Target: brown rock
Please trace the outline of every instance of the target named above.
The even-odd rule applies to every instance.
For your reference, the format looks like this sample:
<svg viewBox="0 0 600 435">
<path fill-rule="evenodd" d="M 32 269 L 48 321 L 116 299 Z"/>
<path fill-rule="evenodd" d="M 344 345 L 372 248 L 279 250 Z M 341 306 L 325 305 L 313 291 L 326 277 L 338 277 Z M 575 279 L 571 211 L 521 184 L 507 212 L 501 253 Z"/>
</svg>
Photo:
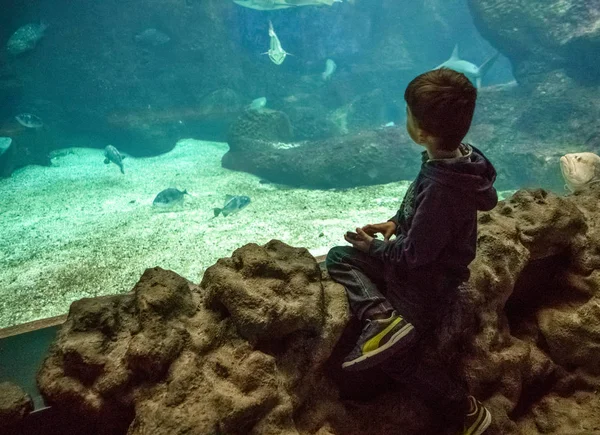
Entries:
<svg viewBox="0 0 600 435">
<path fill-rule="evenodd" d="M 63 411 L 82 414 L 92 425 L 96 423 L 133 434 L 212 433 L 243 434 L 297 433 L 295 414 L 310 402 L 309 412 L 302 422 L 318 430 L 325 425 L 335 409 L 335 390 L 321 372 L 348 318 L 347 301 L 342 287 L 322 278 L 318 264 L 306 249 L 294 248 L 273 240 L 263 247 L 251 244 L 238 249 L 231 258 L 221 259 L 207 271 L 200 287 L 193 285 L 174 273 L 157 268 L 147 270 L 130 294 L 80 301 L 72 305 L 68 318 L 41 369 L 38 378 L 40 388 L 47 400 Z"/>
<path fill-rule="evenodd" d="M 4 432 L 15 428 L 33 409 L 33 403 L 30 396 L 26 393 L 18 386 L 10 382 L 2 382 L 0 385 L 0 431 Z"/>
<path fill-rule="evenodd" d="M 331 435 L 445 433 L 451 431 L 416 395 L 377 373 L 342 374 L 338 365 L 356 339 L 355 325 L 350 322 L 345 291 L 322 272 L 307 250 L 272 241 L 263 246 L 248 243 L 207 270 L 199 287 L 171 272 L 157 268 L 147 270 L 130 294 L 75 302 L 37 378 L 45 398 L 63 411 L 73 412 L 118 433 L 325 434 Z M 591 188 L 579 194 L 561 197 L 542 190 L 521 190 L 490 212 L 479 214 L 478 258 L 472 263 L 470 285 L 463 285 L 438 326 L 438 337 L 427 344 L 424 359 L 442 362 L 457 376 L 463 368 L 472 394 L 483 400 L 494 416 L 488 434 L 509 435 L 523 433 L 585 434 L 598 432 L 598 391 L 600 378 L 597 362 L 600 317 L 600 188 Z"/>
</svg>

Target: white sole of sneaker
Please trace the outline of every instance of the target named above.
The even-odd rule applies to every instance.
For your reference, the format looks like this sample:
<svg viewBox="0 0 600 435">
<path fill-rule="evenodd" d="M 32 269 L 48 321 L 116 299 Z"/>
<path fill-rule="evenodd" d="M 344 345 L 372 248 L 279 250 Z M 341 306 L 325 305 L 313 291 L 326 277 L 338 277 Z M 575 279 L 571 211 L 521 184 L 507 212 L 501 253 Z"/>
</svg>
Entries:
<svg viewBox="0 0 600 435">
<path fill-rule="evenodd" d="M 411 324 L 407 324 L 400 330 L 393 335 L 389 341 L 379 348 L 351 361 L 345 362 L 342 364 L 342 368 L 349 371 L 356 371 L 368 369 L 379 364 L 392 355 L 396 352 L 392 352 L 382 358 L 381 357 L 377 358 L 383 352 L 391 348 L 400 340 L 410 333 L 414 331 L 414 326 Z M 402 350 L 399 347 L 397 351 Z"/>
</svg>

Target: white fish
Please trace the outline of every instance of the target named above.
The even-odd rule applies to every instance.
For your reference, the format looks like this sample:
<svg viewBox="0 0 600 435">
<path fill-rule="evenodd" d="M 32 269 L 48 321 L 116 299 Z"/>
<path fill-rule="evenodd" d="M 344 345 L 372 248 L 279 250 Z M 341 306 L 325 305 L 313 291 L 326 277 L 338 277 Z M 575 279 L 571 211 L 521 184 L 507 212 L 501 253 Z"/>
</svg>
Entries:
<svg viewBox="0 0 600 435">
<path fill-rule="evenodd" d="M 322 78 L 326 81 L 330 79 L 333 73 L 336 71 L 337 67 L 336 63 L 331 59 L 327 59 L 326 62 L 325 70 L 322 74 Z"/>
<path fill-rule="evenodd" d="M 37 44 L 42 38 L 48 26 L 45 22 L 38 23 L 30 23 L 21 27 L 14 32 L 9 39 L 6 46 L 8 52 L 12 55 L 18 55 L 34 49 Z"/>
<path fill-rule="evenodd" d="M 600 156 L 590 152 L 584 152 L 582 153 L 576 153 L 566 154 L 560 158 L 560 165 L 562 174 L 566 184 L 565 187 L 571 192 L 576 192 L 582 189 L 587 185 L 600 182 Z"/>
<path fill-rule="evenodd" d="M 270 47 L 269 51 L 262 54 L 268 54 L 271 61 L 277 65 L 281 65 L 284 61 L 288 53 L 283 49 L 279 40 L 275 32 L 271 21 L 269 19 L 269 29 L 270 43 Z"/>
<path fill-rule="evenodd" d="M 0 156 L 4 154 L 10 147 L 12 143 L 12 139 L 9 137 L 0 137 Z"/>
<path fill-rule="evenodd" d="M 249 110 L 259 110 L 265 107 L 267 102 L 267 101 L 266 97 L 259 97 L 261 98 L 254 99 L 248 107 Z"/>
<path fill-rule="evenodd" d="M 168 35 L 160 31 L 155 28 L 149 28 L 134 36 L 135 41 L 144 44 L 152 46 L 157 46 L 162 45 L 168 43 L 171 39 Z"/>
<path fill-rule="evenodd" d="M 257 10 L 276 10 L 304 6 L 330 6 L 334 3 L 342 2 L 342 0 L 232 0 L 237 4 L 249 8 Z"/>
<path fill-rule="evenodd" d="M 474 64 L 465 60 L 459 59 L 458 49 L 458 45 L 455 45 L 454 49 L 450 58 L 446 61 L 434 69 L 447 68 L 462 73 L 475 83 L 477 89 L 481 89 L 481 82 L 483 77 L 491 67 L 499 56 L 498 52 L 486 60 L 482 65 L 478 67 Z"/>
<path fill-rule="evenodd" d="M 15 116 L 15 118 L 22 126 L 35 129 L 43 127 L 43 121 L 38 116 L 28 113 L 22 113 Z"/>
</svg>

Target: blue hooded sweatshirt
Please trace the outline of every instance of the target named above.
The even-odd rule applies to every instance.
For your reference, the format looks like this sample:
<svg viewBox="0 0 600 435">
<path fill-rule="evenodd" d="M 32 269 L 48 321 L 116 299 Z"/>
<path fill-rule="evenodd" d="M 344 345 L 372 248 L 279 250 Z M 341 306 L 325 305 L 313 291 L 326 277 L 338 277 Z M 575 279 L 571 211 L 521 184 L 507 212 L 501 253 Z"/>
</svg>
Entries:
<svg viewBox="0 0 600 435">
<path fill-rule="evenodd" d="M 386 276 L 403 281 L 413 276 L 425 286 L 439 287 L 440 280 L 455 287 L 461 282 L 468 280 L 469 272 L 468 266 L 475 257 L 477 236 L 477 210 L 488 211 L 495 207 L 498 200 L 496 191 L 493 186 L 496 176 L 495 169 L 481 151 L 469 145 L 460 145 L 462 157 L 450 159 L 437 159 L 429 160 L 426 152 L 423 153 L 423 162 L 419 174 L 406 193 L 400 208 L 394 217 L 390 220 L 396 223 L 396 238 L 386 242 L 375 238 L 370 245 L 370 254 L 385 262 Z"/>
</svg>

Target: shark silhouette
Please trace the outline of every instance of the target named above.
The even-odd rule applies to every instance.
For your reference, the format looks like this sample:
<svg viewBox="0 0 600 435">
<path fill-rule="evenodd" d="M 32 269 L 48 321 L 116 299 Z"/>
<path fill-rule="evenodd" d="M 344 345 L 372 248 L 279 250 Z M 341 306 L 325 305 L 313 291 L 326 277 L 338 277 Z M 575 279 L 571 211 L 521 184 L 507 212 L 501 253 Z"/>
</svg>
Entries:
<svg viewBox="0 0 600 435">
<path fill-rule="evenodd" d="M 477 89 L 480 89 L 483 76 L 487 73 L 500 54 L 497 52 L 486 60 L 482 65 L 478 67 L 474 64 L 465 60 L 459 59 L 458 49 L 458 45 L 455 45 L 454 49 L 450 58 L 446 61 L 434 69 L 437 69 L 445 67 L 464 74 L 473 82 L 475 83 Z"/>
</svg>

